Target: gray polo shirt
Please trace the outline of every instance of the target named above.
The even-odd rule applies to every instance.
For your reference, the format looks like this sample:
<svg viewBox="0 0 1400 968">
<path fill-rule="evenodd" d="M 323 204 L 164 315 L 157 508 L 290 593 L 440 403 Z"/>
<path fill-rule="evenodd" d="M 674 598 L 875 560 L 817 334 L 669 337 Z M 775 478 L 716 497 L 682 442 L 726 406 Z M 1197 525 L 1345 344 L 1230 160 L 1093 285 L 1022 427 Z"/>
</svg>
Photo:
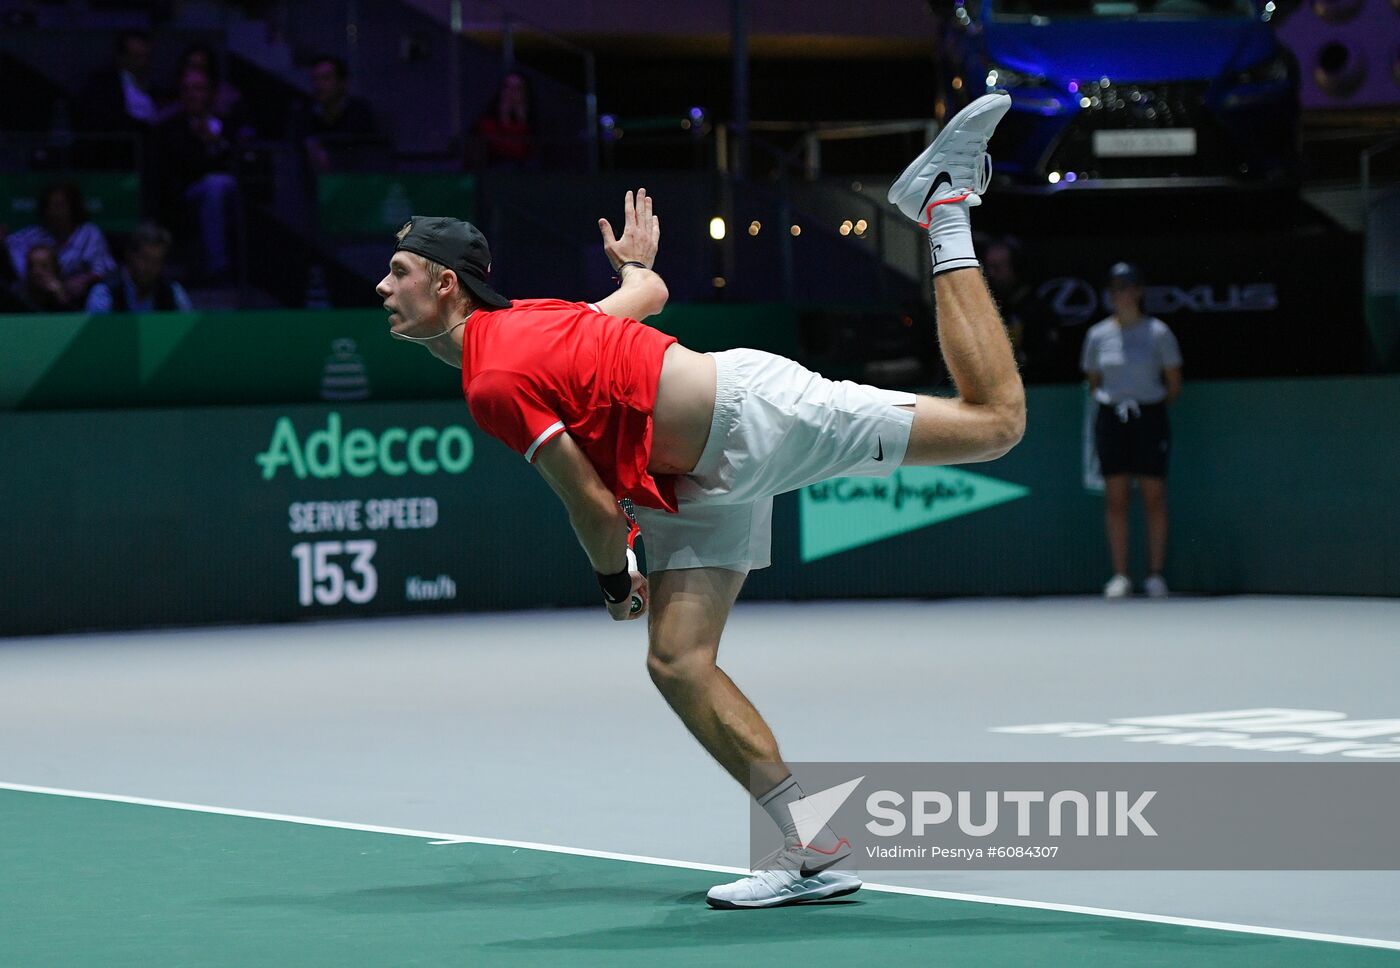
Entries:
<svg viewBox="0 0 1400 968">
<path fill-rule="evenodd" d="M 1136 324 L 1125 329 L 1111 316 L 1091 326 L 1086 335 L 1081 356 L 1081 369 L 1086 373 L 1097 372 L 1102 374 L 1100 400 L 1114 405 L 1129 399 L 1142 404 L 1157 404 L 1167 397 L 1162 370 L 1181 366 L 1182 361 L 1178 343 L 1166 324 L 1154 317 L 1144 317 Z"/>
</svg>

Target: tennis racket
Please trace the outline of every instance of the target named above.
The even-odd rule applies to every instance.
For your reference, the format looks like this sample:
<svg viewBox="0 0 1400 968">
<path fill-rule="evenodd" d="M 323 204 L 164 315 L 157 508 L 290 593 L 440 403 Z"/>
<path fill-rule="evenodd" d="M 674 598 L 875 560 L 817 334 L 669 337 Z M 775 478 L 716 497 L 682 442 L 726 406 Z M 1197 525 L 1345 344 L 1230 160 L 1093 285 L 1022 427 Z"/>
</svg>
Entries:
<svg viewBox="0 0 1400 968">
<path fill-rule="evenodd" d="M 621 498 L 618 503 L 627 519 L 629 526 L 627 541 L 626 555 L 629 571 L 641 572 L 634 549 L 636 540 L 640 533 L 639 526 L 636 519 L 633 502 L 628 498 Z M 641 611 L 643 604 L 641 597 L 633 594 L 631 602 L 631 613 L 635 614 Z"/>
</svg>

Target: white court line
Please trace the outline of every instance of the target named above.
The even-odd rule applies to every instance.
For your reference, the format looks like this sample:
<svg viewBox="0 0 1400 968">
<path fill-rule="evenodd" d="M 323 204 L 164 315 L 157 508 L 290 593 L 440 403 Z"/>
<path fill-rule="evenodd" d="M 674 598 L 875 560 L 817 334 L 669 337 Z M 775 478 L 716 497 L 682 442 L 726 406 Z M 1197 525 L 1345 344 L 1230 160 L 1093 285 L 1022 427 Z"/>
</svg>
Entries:
<svg viewBox="0 0 1400 968">
<path fill-rule="evenodd" d="M 122 803 L 186 811 L 425 839 L 432 845 L 475 844 L 510 847 L 577 856 L 721 873 L 748 874 L 748 869 L 530 842 L 481 837 L 339 821 L 129 796 L 0 782 L 1 790 Z M 1400 950 L 1400 941 L 1355 937 L 1116 910 L 1084 906 L 866 883 L 862 889 L 887 893 L 1033 909 L 1292 939 Z"/>
</svg>

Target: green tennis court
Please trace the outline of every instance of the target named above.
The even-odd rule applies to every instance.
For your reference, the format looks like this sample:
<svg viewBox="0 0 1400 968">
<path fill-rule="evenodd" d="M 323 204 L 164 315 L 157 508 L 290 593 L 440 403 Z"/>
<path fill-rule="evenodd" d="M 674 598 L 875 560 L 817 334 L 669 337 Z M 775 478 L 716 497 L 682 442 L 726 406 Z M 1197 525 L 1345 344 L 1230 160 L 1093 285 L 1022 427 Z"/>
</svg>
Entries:
<svg viewBox="0 0 1400 968">
<path fill-rule="evenodd" d="M 0 789 L 0 913 L 0 963 L 10 966 L 465 964 L 516 965 L 711 965 L 728 954 L 761 952 L 809 966 L 866 964 L 1029 965 L 1358 966 L 1396 964 L 1397 952 L 1356 945 L 871 890 L 837 902 L 771 911 L 723 912 L 706 909 L 702 895 L 715 880 L 713 871 L 506 845 L 443 841 L 449 835 L 304 822 Z"/>
</svg>

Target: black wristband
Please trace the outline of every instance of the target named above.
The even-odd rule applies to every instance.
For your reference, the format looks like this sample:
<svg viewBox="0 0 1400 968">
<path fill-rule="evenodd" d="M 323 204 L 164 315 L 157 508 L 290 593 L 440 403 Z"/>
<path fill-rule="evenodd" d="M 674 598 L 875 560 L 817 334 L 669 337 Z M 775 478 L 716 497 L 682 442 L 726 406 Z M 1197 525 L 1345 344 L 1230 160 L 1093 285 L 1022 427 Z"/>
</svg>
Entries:
<svg viewBox="0 0 1400 968">
<path fill-rule="evenodd" d="M 599 585 L 603 592 L 605 599 L 611 604 L 619 604 L 628 598 L 632 589 L 632 581 L 629 568 L 625 567 L 620 571 L 614 574 L 596 573 Z"/>
<path fill-rule="evenodd" d="M 638 261 L 627 261 L 617 266 L 616 275 L 613 277 L 615 284 L 620 286 L 622 281 L 622 270 L 629 266 L 633 266 L 641 268 L 645 270 L 650 270 L 650 267 Z"/>
</svg>

